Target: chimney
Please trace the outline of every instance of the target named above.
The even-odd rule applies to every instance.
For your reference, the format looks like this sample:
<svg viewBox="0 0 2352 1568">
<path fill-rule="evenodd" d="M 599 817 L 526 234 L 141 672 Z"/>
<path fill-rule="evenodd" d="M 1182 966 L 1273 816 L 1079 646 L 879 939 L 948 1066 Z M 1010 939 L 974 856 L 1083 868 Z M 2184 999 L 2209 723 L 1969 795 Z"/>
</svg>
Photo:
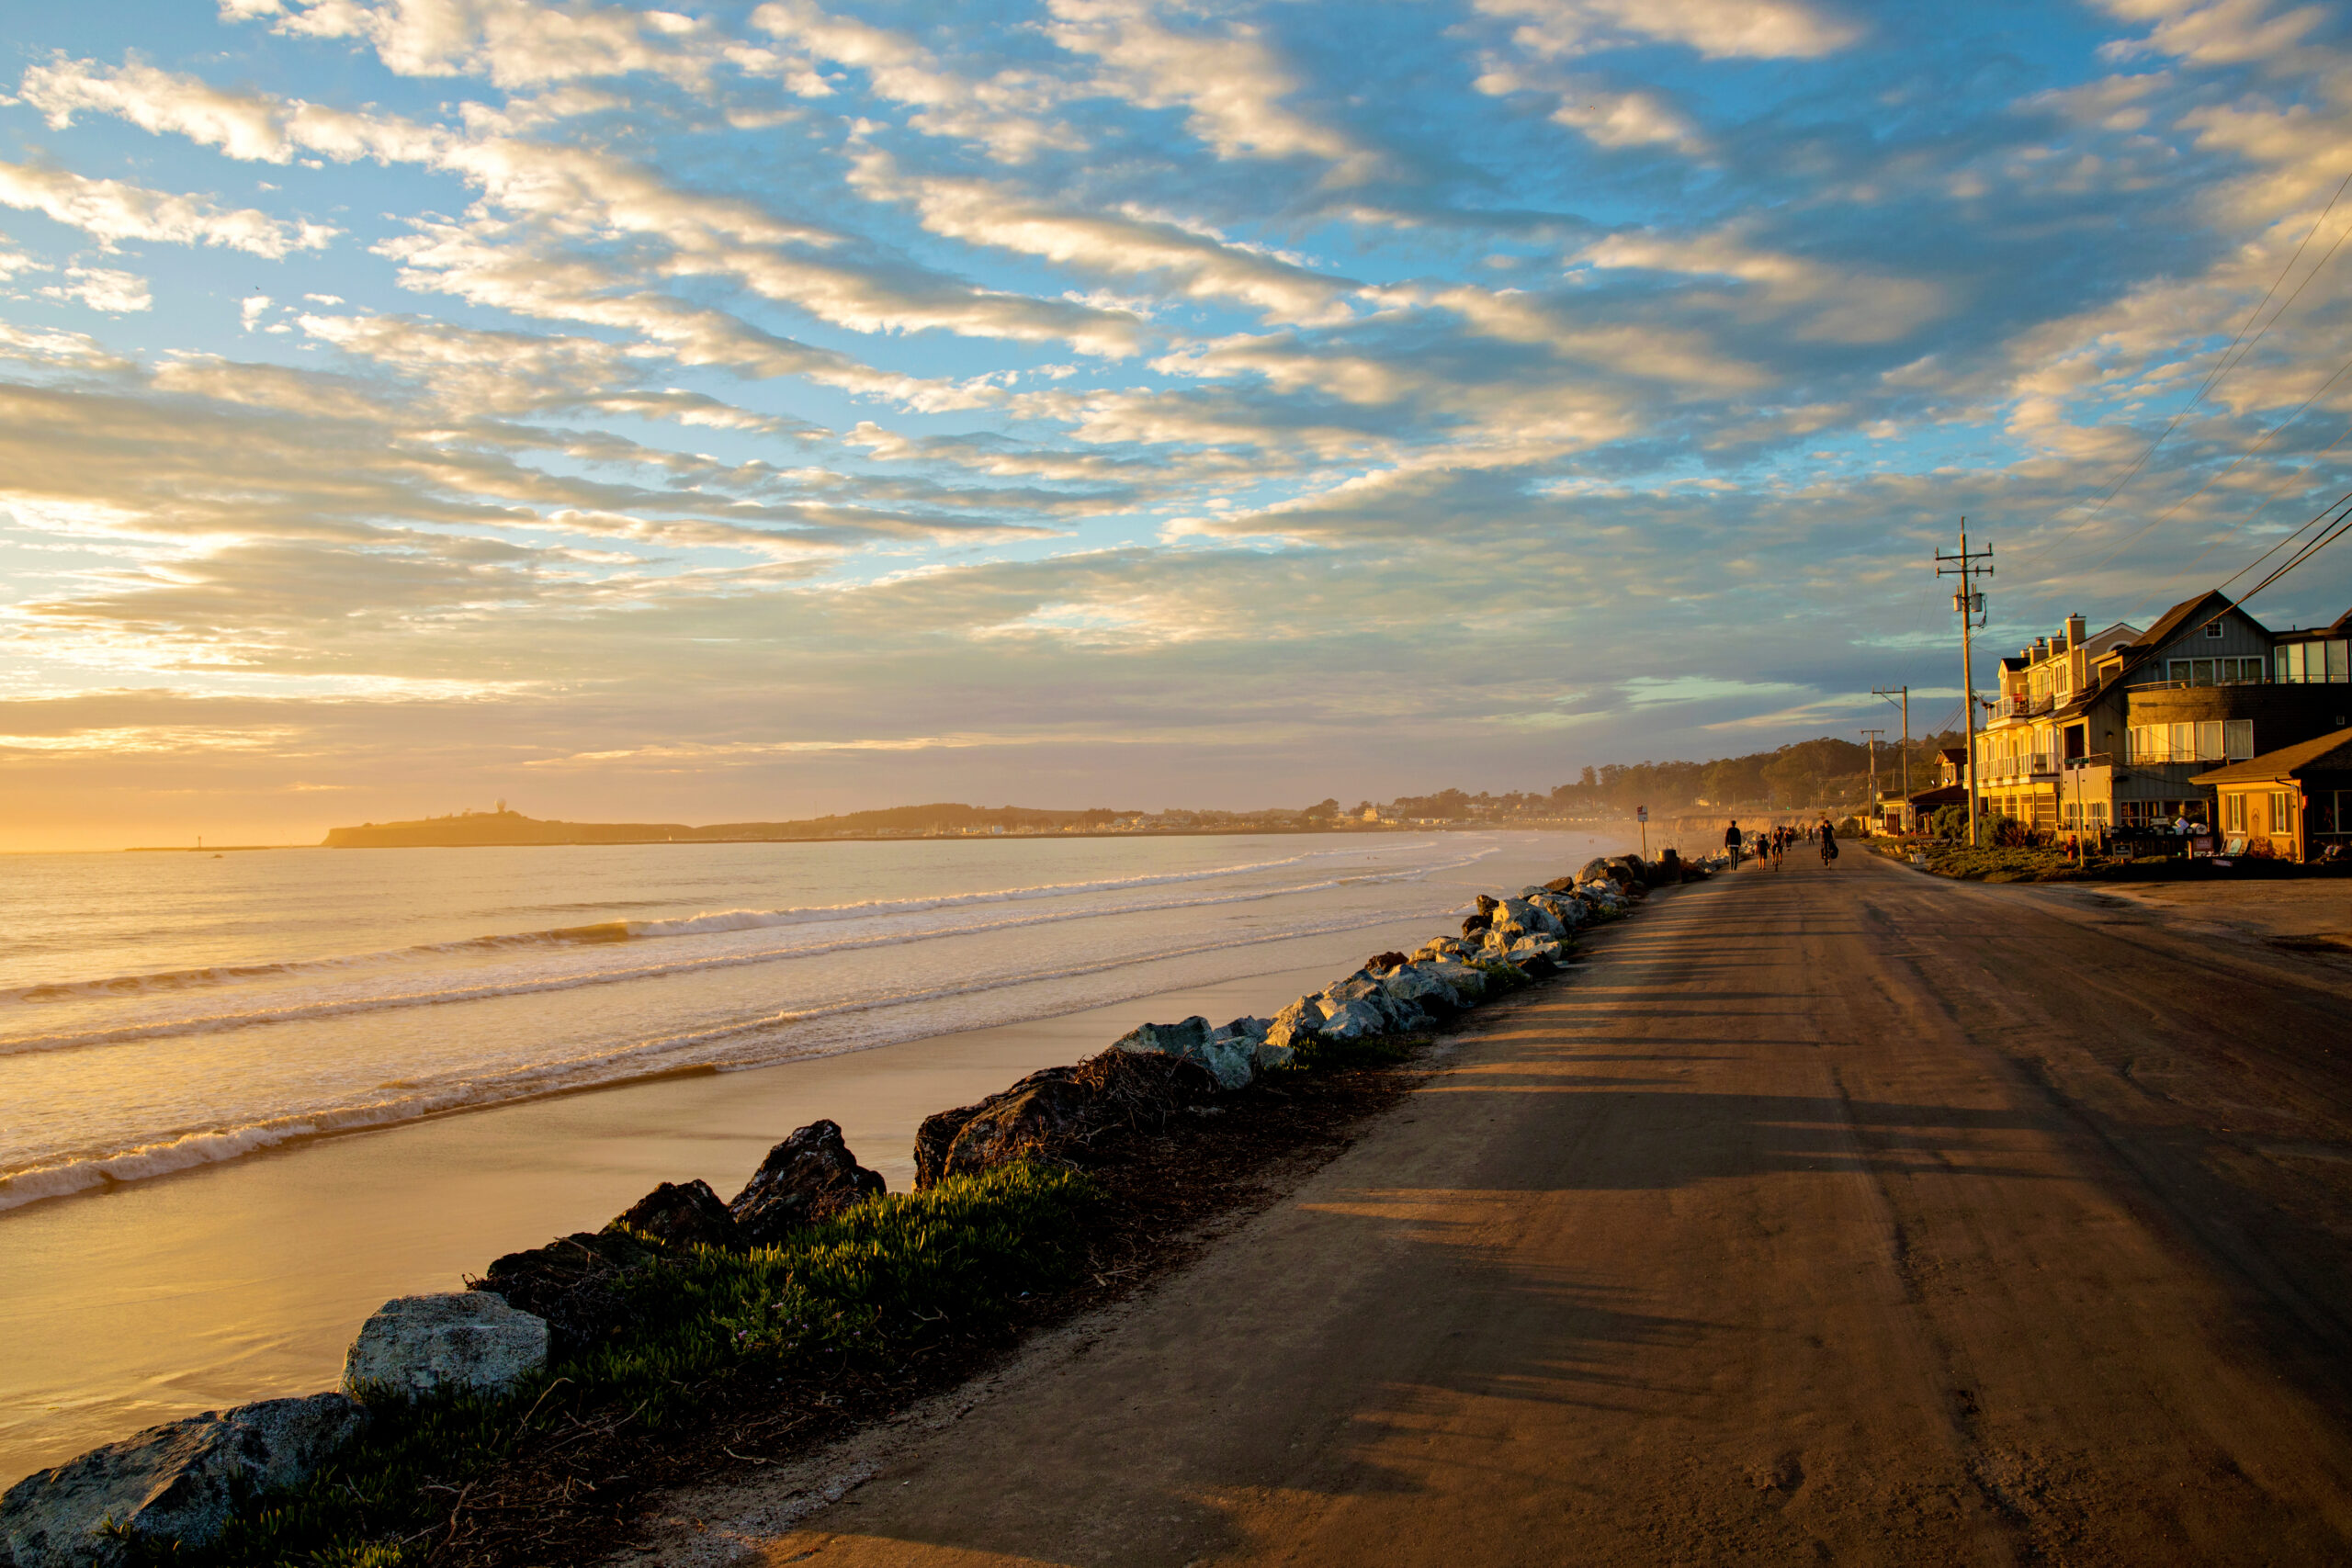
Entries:
<svg viewBox="0 0 2352 1568">
<path fill-rule="evenodd" d="M 2036 638 L 2030 651 L 2030 658 L 2035 662 L 2041 662 L 2048 657 L 2050 649 L 2048 637 Z"/>
<path fill-rule="evenodd" d="M 2080 648 L 2086 639 L 2086 622 L 2080 614 L 2069 615 L 2065 624 L 2069 648 Z"/>
</svg>

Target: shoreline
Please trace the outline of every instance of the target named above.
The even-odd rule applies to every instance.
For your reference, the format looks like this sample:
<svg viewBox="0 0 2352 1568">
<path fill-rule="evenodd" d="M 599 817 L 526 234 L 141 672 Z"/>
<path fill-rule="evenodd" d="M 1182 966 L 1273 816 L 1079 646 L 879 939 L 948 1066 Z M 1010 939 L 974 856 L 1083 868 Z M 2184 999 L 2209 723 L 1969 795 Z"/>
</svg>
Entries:
<svg viewBox="0 0 2352 1568">
<path fill-rule="evenodd" d="M 105 1440 L 195 1411 L 332 1385 L 356 1323 L 389 1296 L 454 1288 L 494 1256 L 602 1222 L 659 1181 L 702 1176 L 730 1190 L 783 1133 L 821 1115 L 842 1122 L 851 1147 L 899 1191 L 911 1187 L 913 1127 L 934 1111 L 980 1099 L 1022 1074 L 1086 1055 L 1145 1019 L 1262 1012 L 1327 982 L 1334 966 L 1430 927 L 1423 915 L 1291 942 L 1281 966 L 1223 980 L 1162 987 L 1093 1008 L 741 1069 L 696 1068 L 480 1107 L 455 1107 L 398 1124 L 327 1132 L 209 1164 L 28 1204 L 0 1216 L 9 1245 L 0 1289 L 0 1341 L 24 1348 L 0 1372 L 0 1486 Z"/>
</svg>

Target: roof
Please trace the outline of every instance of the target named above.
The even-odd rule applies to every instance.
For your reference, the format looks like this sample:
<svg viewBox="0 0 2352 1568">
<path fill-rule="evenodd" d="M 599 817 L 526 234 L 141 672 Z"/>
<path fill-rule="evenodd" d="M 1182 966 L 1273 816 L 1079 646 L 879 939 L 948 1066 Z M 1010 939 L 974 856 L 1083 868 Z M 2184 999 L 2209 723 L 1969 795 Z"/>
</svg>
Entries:
<svg viewBox="0 0 2352 1568">
<path fill-rule="evenodd" d="M 2211 590 L 2173 606 L 2136 640 L 2114 645 L 2104 652 L 2122 655 L 2122 667 L 2108 671 L 2104 678 L 2076 692 L 2066 704 L 2053 711 L 2052 717 L 2075 717 L 2123 683 L 2127 677 L 2149 660 L 2165 646 L 2189 627 L 2233 609 L 2247 614 L 2218 590 Z M 2099 636 L 2130 629 L 2122 622 Z"/>
<path fill-rule="evenodd" d="M 2301 628 L 2275 634 L 2279 641 L 2309 641 L 2352 637 L 2352 609 L 2348 609 L 2333 623 L 2324 627 Z"/>
<path fill-rule="evenodd" d="M 2193 777 L 2188 782 L 2200 785 L 2215 785 L 2269 783 L 2281 778 L 2300 776 L 2303 772 L 2352 771 L 2352 727 L 2319 738 L 2280 749 Z"/>
</svg>

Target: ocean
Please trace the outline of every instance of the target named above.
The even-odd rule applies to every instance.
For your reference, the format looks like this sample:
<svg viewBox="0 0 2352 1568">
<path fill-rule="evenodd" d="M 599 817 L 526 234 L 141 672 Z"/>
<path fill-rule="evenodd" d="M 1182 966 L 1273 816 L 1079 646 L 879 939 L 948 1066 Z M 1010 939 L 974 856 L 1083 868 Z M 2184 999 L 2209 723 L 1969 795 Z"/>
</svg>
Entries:
<svg viewBox="0 0 2352 1568">
<path fill-rule="evenodd" d="M 822 1111 L 858 1130 L 878 1169 L 901 1170 L 913 1121 L 1029 1069 L 1105 1046 L 1135 1000 L 1267 1012 L 1382 946 L 1450 930 L 1475 894 L 1555 877 L 1611 846 L 1583 834 L 1459 832 L 1230 837 L 1012 838 L 880 842 L 28 855 L 0 862 L 0 1481 L 136 1425 L 239 1399 L 331 1385 L 341 1342 L 393 1290 L 450 1289 L 497 1248 L 599 1223 L 657 1178 L 704 1173 L 728 1192 L 820 1083 Z"/>
</svg>

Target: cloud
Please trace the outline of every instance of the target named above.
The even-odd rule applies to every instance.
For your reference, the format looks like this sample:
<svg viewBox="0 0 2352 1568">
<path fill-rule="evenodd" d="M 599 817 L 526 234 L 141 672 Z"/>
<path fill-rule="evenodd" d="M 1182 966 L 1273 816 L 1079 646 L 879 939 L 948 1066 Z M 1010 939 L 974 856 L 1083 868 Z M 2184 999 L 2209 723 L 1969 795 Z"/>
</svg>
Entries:
<svg viewBox="0 0 2352 1568">
<path fill-rule="evenodd" d="M 1133 211 L 1071 210 L 999 181 L 905 175 L 887 154 L 869 150 L 857 158 L 852 177 L 855 187 L 873 197 L 911 204 L 929 232 L 1038 257 L 1101 276 L 1160 281 L 1188 299 L 1228 299 L 1258 310 L 1270 321 L 1328 322 L 1350 320 L 1352 284 L 1252 247 L 1235 244 L 1218 233 Z"/>
<path fill-rule="evenodd" d="M 108 313 L 146 311 L 153 307 L 153 296 L 146 278 L 119 270 L 74 266 L 66 270 L 67 284 L 42 288 L 39 292 L 51 299 L 78 301 L 91 309 Z"/>
<path fill-rule="evenodd" d="M 1144 108 L 1183 107 L 1190 130 L 1224 158 L 1312 158 L 1329 163 L 1332 184 L 1355 184 L 1370 178 L 1381 164 L 1376 153 L 1342 130 L 1298 112 L 1283 103 L 1304 85 L 1256 25 L 1237 22 L 1213 30 L 1165 28 L 1150 0 L 1050 0 L 1046 35 L 1067 51 L 1095 57 L 1103 66 L 1093 86 Z"/>
<path fill-rule="evenodd" d="M 626 8 L 614 0 L 227 0 L 221 33 L 158 34 L 119 61 L 54 51 L 72 31 L 36 16 L 1 123 L 20 139 L 0 282 L 0 735 L 56 739 L 9 752 L 10 833 L 119 800 L 394 817 L 537 790 L 536 815 L 778 816 L 909 795 L 1193 804 L 1557 783 L 1582 762 L 1746 749 L 1833 722 L 1852 691 L 1951 679 L 1928 555 L 1958 513 L 1994 520 L 2017 579 L 1994 603 L 2029 636 L 2073 607 L 2143 617 L 2352 483 L 2341 346 L 2352 308 L 2328 201 L 2352 164 L 2343 30 L 2291 3 L 2130 0 L 2066 19 L 1951 9 L 1917 29 L 1828 0 L 1493 0 L 1482 7 L 1274 6 L 1263 0 L 1016 0 L 980 8 L 823 4 Z M 2182 420 L 2106 513 L 2089 510 L 2194 397 L 2281 273 L 2258 344 Z M 2278 618 L 2333 619 L 2348 580 L 2325 556 L 2282 585 Z M 105 254 L 161 241 L 205 248 L 171 266 Z"/>
<path fill-rule="evenodd" d="M 84 231 L 110 252 L 127 240 L 219 246 L 276 260 L 298 250 L 323 248 L 340 231 L 307 220 L 283 222 L 255 209 L 223 209 L 198 197 L 161 192 L 111 179 L 91 179 L 68 171 L 0 163 L 0 205 L 37 211 L 57 222 Z"/>
<path fill-rule="evenodd" d="M 1707 149 L 1706 138 L 1691 119 L 1658 92 L 1641 89 L 1619 90 L 1595 76 L 1566 74 L 1490 56 L 1474 85 L 1479 92 L 1498 97 L 1521 93 L 1539 95 L 1554 101 L 1550 120 L 1577 131 L 1597 145 L 1611 149 L 1660 145 L 1688 155 L 1702 155 Z"/>
<path fill-rule="evenodd" d="M 1683 45 L 1707 58 L 1805 59 L 1824 55 L 1849 45 L 1862 36 L 1860 25 L 1803 0 L 1476 0 L 1476 9 L 1487 15 L 1522 21 L 1512 37 L 1522 49 L 1548 60 L 1639 40 Z"/>
<path fill-rule="evenodd" d="M 560 6 L 526 0 L 220 0 L 224 19 L 266 21 L 276 31 L 300 37 L 363 39 L 395 73 L 426 77 L 480 75 L 508 88 L 640 72 L 690 83 L 704 79 L 716 47 L 704 25 L 676 11 L 587 4 Z"/>
<path fill-rule="evenodd" d="M 1735 231 L 1683 237 L 1649 233 L 1618 233 L 1585 248 L 1577 258 L 1598 267 L 1634 269 L 1684 276 L 1728 278 L 1745 287 L 1740 306 L 1790 321 L 1796 336 L 1841 343 L 1883 343 L 1902 339 L 1945 312 L 1951 302 L 1948 289 L 1933 280 L 1884 275 L 1755 246 Z"/>
</svg>

